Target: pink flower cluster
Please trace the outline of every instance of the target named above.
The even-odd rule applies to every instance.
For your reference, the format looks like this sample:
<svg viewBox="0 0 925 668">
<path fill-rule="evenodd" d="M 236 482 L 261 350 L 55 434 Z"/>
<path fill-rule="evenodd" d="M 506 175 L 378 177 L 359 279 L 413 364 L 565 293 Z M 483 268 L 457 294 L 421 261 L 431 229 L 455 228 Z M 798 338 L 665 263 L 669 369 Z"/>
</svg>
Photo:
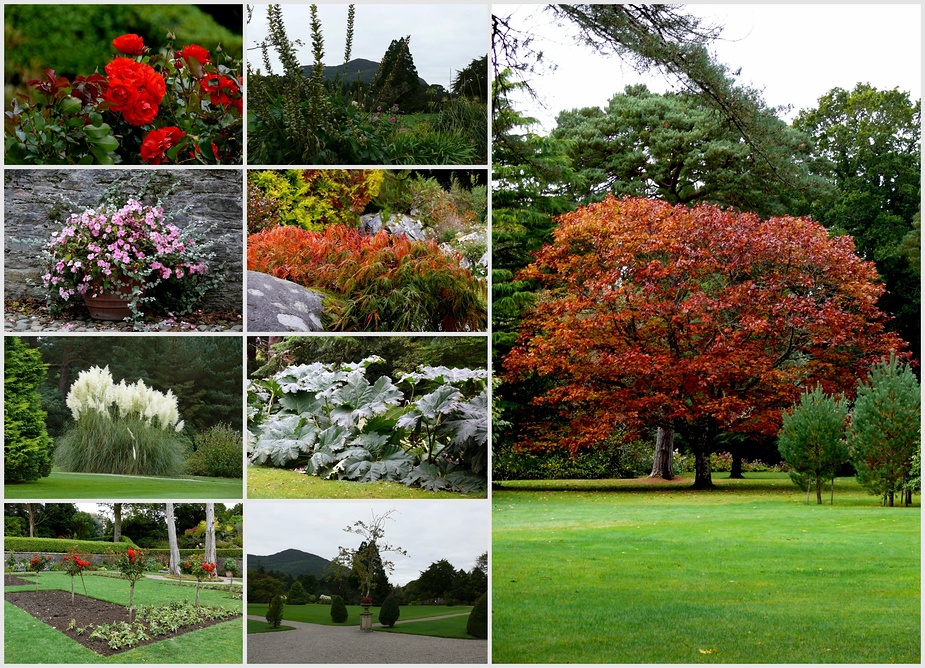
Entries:
<svg viewBox="0 0 925 668">
<path fill-rule="evenodd" d="M 94 294 L 111 287 L 111 280 L 133 280 L 141 283 L 206 273 L 206 266 L 202 263 L 189 261 L 184 258 L 192 242 L 185 239 L 178 227 L 166 221 L 163 209 L 142 204 L 136 200 L 130 200 L 120 208 L 85 209 L 81 214 L 72 214 L 61 231 L 53 234 L 48 246 L 49 260 L 42 278 L 44 286 L 65 301 L 78 294 L 82 295 L 92 290 Z"/>
</svg>

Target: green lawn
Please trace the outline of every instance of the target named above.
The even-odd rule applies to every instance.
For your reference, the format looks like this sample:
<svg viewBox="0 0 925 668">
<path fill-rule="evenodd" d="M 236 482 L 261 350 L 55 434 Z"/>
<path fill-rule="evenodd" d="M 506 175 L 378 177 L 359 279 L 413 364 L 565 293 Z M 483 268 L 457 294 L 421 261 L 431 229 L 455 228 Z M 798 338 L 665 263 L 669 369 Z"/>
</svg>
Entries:
<svg viewBox="0 0 925 668">
<path fill-rule="evenodd" d="M 247 493 L 249 499 L 307 498 L 348 499 L 383 498 L 388 499 L 401 498 L 428 499 L 451 498 L 486 498 L 486 492 L 467 494 L 448 492 L 433 492 L 393 482 L 362 483 L 350 481 L 328 480 L 283 469 L 255 466 L 248 466 L 247 471 Z"/>
<path fill-rule="evenodd" d="M 4 604 L 4 663 L 153 663 L 160 664 L 179 663 L 241 664 L 243 658 L 243 625 L 241 617 L 105 658 L 91 651 L 9 603 Z M 143 579 L 135 585 L 135 605 L 164 604 L 174 600 L 195 599 L 195 589 L 153 579 Z M 129 593 L 129 582 L 116 578 L 85 574 L 88 596 L 127 605 Z M 230 599 L 224 591 L 202 589 L 200 593 L 200 604 L 242 609 L 242 601 Z M 70 591 L 70 576 L 57 572 L 46 572 L 39 575 L 40 590 L 55 589 Z M 34 590 L 34 584 L 5 588 L 6 592 Z M 74 591 L 82 593 L 83 589 L 78 581 Z M 34 576 L 16 574 L 34 582 Z"/>
<path fill-rule="evenodd" d="M 54 472 L 49 476 L 30 483 L 8 483 L 4 485 L 5 499 L 65 499 L 69 500 L 90 499 L 157 499 L 172 498 L 217 500 L 243 498 L 243 481 L 239 479 L 187 476 L 169 478 Z"/>
<path fill-rule="evenodd" d="M 468 639 L 473 637 L 467 633 L 468 613 L 458 616 L 442 619 L 438 619 L 415 622 L 402 623 L 402 618 L 393 628 L 379 627 L 374 627 L 375 631 L 449 638 L 455 638 Z"/>
<path fill-rule="evenodd" d="M 361 606 L 346 606 L 348 611 L 348 618 L 346 622 L 339 624 L 332 622 L 330 614 L 330 605 L 309 604 L 305 605 L 285 605 L 283 612 L 284 621 L 300 622 L 336 626 L 359 626 Z M 469 613 L 473 606 L 401 606 L 399 621 L 425 618 L 460 613 Z M 247 606 L 247 614 L 264 617 L 268 609 L 268 604 L 250 603 Z M 373 622 L 378 623 L 379 607 L 371 607 L 370 611 L 373 615 Z"/>
<path fill-rule="evenodd" d="M 284 625 L 275 628 L 267 622 L 251 619 L 246 619 L 246 630 L 248 634 L 274 632 L 279 632 L 283 631 L 294 630 L 295 627 Z"/>
<path fill-rule="evenodd" d="M 716 492 L 695 492 L 687 489 L 691 480 L 654 484 L 648 481 L 527 481 L 508 483 L 493 493 L 493 597 L 492 642 L 494 663 L 919 663 L 921 658 L 920 569 L 920 508 L 883 508 L 848 478 L 837 481 L 834 506 L 805 505 L 805 494 L 791 485 L 785 474 L 748 474 L 748 480 L 732 481 L 718 474 Z"/>
</svg>

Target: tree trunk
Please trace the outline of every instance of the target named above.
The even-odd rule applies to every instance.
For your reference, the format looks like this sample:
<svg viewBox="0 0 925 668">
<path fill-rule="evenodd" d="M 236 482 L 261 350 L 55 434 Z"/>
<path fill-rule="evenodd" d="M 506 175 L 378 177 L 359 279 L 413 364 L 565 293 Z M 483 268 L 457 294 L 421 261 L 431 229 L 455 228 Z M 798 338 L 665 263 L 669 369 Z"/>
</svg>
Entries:
<svg viewBox="0 0 925 668">
<path fill-rule="evenodd" d="M 738 447 L 736 447 L 731 451 L 732 459 L 730 478 L 733 479 L 743 479 L 744 477 L 742 471 L 742 454 Z"/>
<path fill-rule="evenodd" d="M 122 503 L 114 503 L 113 508 L 114 518 L 113 522 L 114 526 L 113 531 L 113 543 L 119 543 L 121 539 L 122 508 Z"/>
<path fill-rule="evenodd" d="M 26 506 L 29 524 L 29 537 L 34 539 L 35 535 L 35 528 L 36 524 L 35 519 L 35 511 L 34 504 L 28 503 Z"/>
<path fill-rule="evenodd" d="M 673 427 L 667 427 L 659 426 L 658 429 L 653 466 L 649 478 L 659 477 L 668 480 L 673 479 L 673 463 L 674 431 Z"/>
<path fill-rule="evenodd" d="M 905 506 L 908 507 L 912 504 L 912 497 L 913 493 L 911 489 L 906 489 L 905 492 Z"/>
<path fill-rule="evenodd" d="M 211 563 L 216 563 L 215 527 L 214 503 L 206 503 L 206 523 L 205 550 L 204 561 Z"/>
<path fill-rule="evenodd" d="M 166 521 L 168 533 L 169 547 L 169 564 L 168 569 L 169 573 L 175 576 L 180 576 L 180 554 L 178 544 L 174 512 L 174 504 L 168 502 L 166 505 Z"/>
<path fill-rule="evenodd" d="M 691 433 L 692 438 L 690 438 L 691 446 L 695 456 L 695 480 L 692 488 L 700 490 L 711 490 L 715 487 L 712 482 L 711 471 L 710 453 L 711 447 L 711 435 L 712 431 L 707 427 L 695 428 Z"/>
<path fill-rule="evenodd" d="M 815 479 L 816 489 L 817 505 L 822 505 L 822 480 L 821 475 L 817 474 Z"/>
</svg>

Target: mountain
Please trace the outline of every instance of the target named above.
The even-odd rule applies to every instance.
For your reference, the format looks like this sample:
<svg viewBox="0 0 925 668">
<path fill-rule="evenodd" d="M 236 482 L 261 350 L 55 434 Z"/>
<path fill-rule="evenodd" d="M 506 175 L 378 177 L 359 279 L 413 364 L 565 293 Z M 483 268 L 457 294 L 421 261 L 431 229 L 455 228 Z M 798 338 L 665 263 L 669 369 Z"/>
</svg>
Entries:
<svg viewBox="0 0 925 668">
<path fill-rule="evenodd" d="M 266 571 L 276 571 L 296 578 L 306 573 L 310 573 L 321 579 L 324 574 L 324 569 L 330 562 L 322 557 L 295 549 L 288 549 L 276 554 L 264 556 L 247 554 L 247 567 L 255 569 L 262 564 Z"/>
<path fill-rule="evenodd" d="M 366 59 L 358 58 L 348 62 L 345 69 L 343 64 L 324 67 L 324 79 L 330 81 L 343 74 L 343 82 L 348 83 L 356 81 L 358 77 L 364 83 L 370 83 L 379 67 L 380 63 Z M 311 77 L 313 67 L 305 64 L 302 68 L 303 75 L 307 77 Z M 426 81 L 419 77 L 421 84 L 426 87 L 428 85 Z"/>
</svg>

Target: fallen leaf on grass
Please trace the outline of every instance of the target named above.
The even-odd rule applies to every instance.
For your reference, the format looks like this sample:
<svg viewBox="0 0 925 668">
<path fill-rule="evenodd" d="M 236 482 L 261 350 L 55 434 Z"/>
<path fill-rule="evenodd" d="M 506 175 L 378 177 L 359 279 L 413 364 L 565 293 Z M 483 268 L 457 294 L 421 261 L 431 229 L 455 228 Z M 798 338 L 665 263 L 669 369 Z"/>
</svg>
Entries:
<svg viewBox="0 0 925 668">
<path fill-rule="evenodd" d="M 698 651 L 702 654 L 712 654 L 717 653 L 718 649 L 698 649 Z"/>
</svg>

